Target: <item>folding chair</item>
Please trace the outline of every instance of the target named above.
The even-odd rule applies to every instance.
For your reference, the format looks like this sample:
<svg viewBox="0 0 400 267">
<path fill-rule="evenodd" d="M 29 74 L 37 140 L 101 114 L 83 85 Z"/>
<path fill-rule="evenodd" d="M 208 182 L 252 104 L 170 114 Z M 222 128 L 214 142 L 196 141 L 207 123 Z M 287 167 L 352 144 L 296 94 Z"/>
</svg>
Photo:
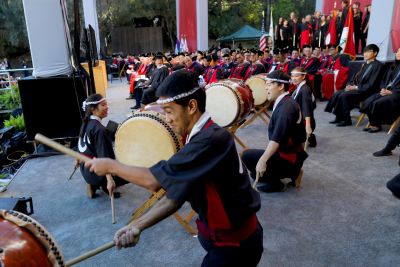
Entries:
<svg viewBox="0 0 400 267">
<path fill-rule="evenodd" d="M 392 134 L 395 129 L 400 121 L 400 115 L 391 125 L 391 126 L 388 132 L 389 135 Z"/>
</svg>

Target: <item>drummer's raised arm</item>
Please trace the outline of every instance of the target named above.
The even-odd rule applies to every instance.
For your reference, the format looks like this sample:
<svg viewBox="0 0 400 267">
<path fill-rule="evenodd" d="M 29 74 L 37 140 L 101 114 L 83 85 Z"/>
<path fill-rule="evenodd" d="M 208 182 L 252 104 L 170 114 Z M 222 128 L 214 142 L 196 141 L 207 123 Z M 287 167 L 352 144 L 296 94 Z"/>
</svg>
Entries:
<svg viewBox="0 0 400 267">
<path fill-rule="evenodd" d="M 117 175 L 125 180 L 147 189 L 154 192 L 160 189 L 161 185 L 153 175 L 148 168 L 131 166 L 126 165 L 114 160 L 106 158 L 97 158 L 89 161 L 85 163 L 85 167 L 90 169 L 90 171 L 94 172 L 98 175 L 103 175 L 108 174 Z"/>
</svg>

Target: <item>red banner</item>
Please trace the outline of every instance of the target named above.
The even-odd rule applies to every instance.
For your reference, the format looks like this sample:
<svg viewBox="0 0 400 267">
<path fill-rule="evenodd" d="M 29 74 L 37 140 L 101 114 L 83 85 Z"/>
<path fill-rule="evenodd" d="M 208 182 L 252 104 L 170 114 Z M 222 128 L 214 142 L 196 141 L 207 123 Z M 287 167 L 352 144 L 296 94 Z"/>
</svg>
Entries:
<svg viewBox="0 0 400 267">
<path fill-rule="evenodd" d="M 190 52 L 197 50 L 197 27 L 196 4 L 196 0 L 179 0 L 179 34 L 178 38 L 180 41 L 182 37 L 186 38 L 188 48 Z"/>
<path fill-rule="evenodd" d="M 395 6 L 393 11 L 392 26 L 391 36 L 392 38 L 392 43 L 393 51 L 396 52 L 399 47 L 400 49 L 400 3 L 399 1 L 395 1 Z"/>
<path fill-rule="evenodd" d="M 341 0 L 324 0 L 323 3 L 323 8 L 322 13 L 325 14 L 330 14 L 330 12 L 334 9 L 335 1 L 336 3 L 336 8 L 340 10 L 342 9 L 341 4 Z M 360 8 L 363 13 L 364 16 L 365 14 L 364 7 L 369 4 L 371 4 L 372 0 L 357 0 L 361 4 Z M 352 3 L 356 2 L 356 0 L 352 1 L 351 1 Z"/>
</svg>

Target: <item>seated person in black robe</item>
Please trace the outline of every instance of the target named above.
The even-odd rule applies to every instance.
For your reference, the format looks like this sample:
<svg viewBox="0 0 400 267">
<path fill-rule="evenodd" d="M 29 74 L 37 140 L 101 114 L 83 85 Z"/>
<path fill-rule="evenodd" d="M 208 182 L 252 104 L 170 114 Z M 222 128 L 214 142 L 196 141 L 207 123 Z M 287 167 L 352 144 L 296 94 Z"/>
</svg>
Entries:
<svg viewBox="0 0 400 267">
<path fill-rule="evenodd" d="M 269 101 L 275 101 L 268 129 L 269 142 L 266 149 L 251 149 L 244 151 L 242 158 L 251 173 L 252 178 L 259 178 L 259 181 L 265 183 L 258 186 L 258 190 L 268 193 L 273 192 L 278 192 L 284 190 L 284 185 L 280 179 L 291 178 L 294 183 L 299 174 L 304 162 L 308 155 L 304 150 L 303 144 L 306 140 L 306 133 L 302 115 L 299 105 L 295 101 L 288 93 L 289 87 L 289 76 L 281 71 L 274 71 L 268 75 L 266 85 L 268 92 Z"/>
<path fill-rule="evenodd" d="M 203 260 L 202 266 L 257 266 L 263 251 L 263 232 L 255 214 L 260 208 L 260 196 L 251 186 L 246 167 L 242 162 L 236 148 L 232 135 L 226 130 L 220 127 L 212 121 L 209 114 L 205 112 L 206 95 L 204 90 L 198 86 L 198 76 L 185 70 L 171 74 L 158 89 L 159 103 L 166 113 L 166 122 L 179 134 L 186 137 L 186 145 L 168 160 L 162 160 L 150 168 L 144 168 L 125 165 L 110 159 L 95 159 L 86 163 L 86 167 L 100 175 L 107 173 L 114 173 L 133 183 L 153 191 L 158 191 L 162 186 L 166 191 L 166 195 L 146 213 L 117 232 L 114 239 L 116 247 L 123 247 L 134 246 L 138 241 L 140 233 L 147 228 L 175 213 L 185 201 L 189 201 L 192 207 L 198 214 L 197 224 L 199 232 L 198 238 L 201 244 L 207 252 Z"/>
<path fill-rule="evenodd" d="M 364 52 L 364 58 L 366 62 L 362 65 L 361 69 L 354 77 L 353 81 L 348 84 L 345 89 L 334 93 L 333 97 L 329 101 L 324 111 L 334 113 L 336 116 L 335 120 L 329 123 L 336 123 L 339 127 L 352 125 L 350 114 L 350 111 L 358 106 L 363 101 L 373 94 L 379 91 L 380 80 L 383 68 L 383 64 L 376 60 L 379 50 L 378 46 L 374 44 L 370 44 L 365 47 Z"/>
<path fill-rule="evenodd" d="M 400 48 L 397 50 L 395 63 L 390 67 L 381 83 L 380 92 L 373 95 L 366 99 L 361 108 L 360 112 L 367 114 L 369 121 L 370 126 L 363 129 L 368 132 L 373 133 L 381 131 L 381 124 L 392 124 L 400 115 Z"/>
<path fill-rule="evenodd" d="M 251 61 L 250 70 L 250 76 L 255 75 L 262 73 L 266 73 L 266 70 L 264 66 L 259 60 L 259 52 L 264 53 L 260 51 L 255 50 L 257 49 L 253 49 L 251 50 L 250 51 L 250 57 Z"/>
<path fill-rule="evenodd" d="M 204 73 L 204 68 L 201 64 L 196 61 L 197 59 L 197 57 L 195 55 L 193 58 L 188 55 L 186 56 L 185 57 L 185 67 L 188 71 L 192 72 L 198 77 Z"/>
<path fill-rule="evenodd" d="M 107 100 L 99 94 L 93 94 L 86 99 L 83 103 L 83 108 L 85 112 L 85 115 L 79 136 L 78 145 L 78 149 L 80 153 L 90 158 L 99 157 L 104 157 L 115 158 L 114 150 L 113 149 L 111 136 L 104 126 L 102 125 L 101 120 L 107 116 L 108 112 Z M 87 183 L 87 193 L 89 198 L 95 197 L 96 190 L 100 188 L 111 196 L 113 193 L 116 187 L 126 184 L 126 181 L 118 177 L 107 174 L 99 176 L 91 172 L 84 167 L 84 163 L 80 163 L 80 170 L 84 179 Z"/>
<path fill-rule="evenodd" d="M 169 74 L 169 70 L 168 69 L 163 63 L 163 55 L 161 54 L 156 54 L 155 59 L 155 64 L 156 68 L 153 70 L 152 75 L 150 79 L 148 84 L 144 87 L 138 88 L 138 90 L 143 90 L 143 94 L 142 96 L 141 103 L 145 105 L 155 102 L 157 100 L 156 95 L 156 91 L 159 86 L 165 79 Z M 134 109 L 140 108 L 140 103 L 136 102 L 136 106 L 131 109 Z"/>
<path fill-rule="evenodd" d="M 316 107 L 316 102 L 315 97 L 312 90 L 308 84 L 307 74 L 304 68 L 300 67 L 296 67 L 291 73 L 291 78 L 292 82 L 296 87 L 295 91 L 292 94 L 292 96 L 299 105 L 302 112 L 303 117 L 305 120 L 306 131 L 307 135 L 307 139 L 310 147 L 316 147 L 317 143 L 315 135 L 313 133 L 316 126 L 314 114 L 314 110 Z"/>
</svg>

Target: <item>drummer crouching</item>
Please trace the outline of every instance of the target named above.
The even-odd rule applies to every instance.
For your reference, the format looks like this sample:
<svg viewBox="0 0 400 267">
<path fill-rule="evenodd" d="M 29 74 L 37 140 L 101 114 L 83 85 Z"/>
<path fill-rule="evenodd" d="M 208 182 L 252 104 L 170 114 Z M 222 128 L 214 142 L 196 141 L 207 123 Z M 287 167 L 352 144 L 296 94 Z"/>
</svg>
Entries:
<svg viewBox="0 0 400 267">
<path fill-rule="evenodd" d="M 107 157 L 115 159 L 115 156 L 111 138 L 106 128 L 102 125 L 101 120 L 108 116 L 108 105 L 106 100 L 101 94 L 92 94 L 83 102 L 82 107 L 85 113 L 79 136 L 78 145 L 78 149 L 80 153 L 90 158 Z M 83 177 L 87 183 L 87 194 L 90 199 L 96 197 L 96 190 L 100 188 L 111 197 L 114 193 L 114 197 L 119 197 L 119 193 L 114 191 L 115 188 L 128 183 L 128 182 L 116 176 L 108 175 L 99 176 L 85 168 L 83 162 L 77 162 L 80 166 L 80 170 Z"/>
<path fill-rule="evenodd" d="M 300 108 L 293 98 L 288 93 L 290 77 L 281 71 L 274 71 L 266 76 L 266 84 L 269 101 L 275 101 L 270 122 L 268 128 L 269 142 L 265 150 L 259 149 L 249 149 L 243 152 L 242 159 L 249 170 L 254 180 L 258 175 L 259 181 L 263 183 L 257 186 L 257 190 L 268 193 L 284 191 L 285 186 L 280 179 L 291 178 L 294 184 L 300 172 L 304 161 L 308 156 L 303 147 L 303 144 L 306 140 L 306 133 Z"/>
</svg>

